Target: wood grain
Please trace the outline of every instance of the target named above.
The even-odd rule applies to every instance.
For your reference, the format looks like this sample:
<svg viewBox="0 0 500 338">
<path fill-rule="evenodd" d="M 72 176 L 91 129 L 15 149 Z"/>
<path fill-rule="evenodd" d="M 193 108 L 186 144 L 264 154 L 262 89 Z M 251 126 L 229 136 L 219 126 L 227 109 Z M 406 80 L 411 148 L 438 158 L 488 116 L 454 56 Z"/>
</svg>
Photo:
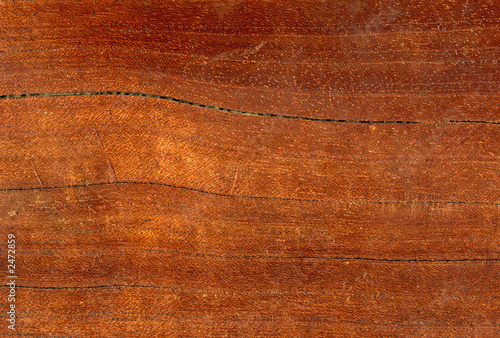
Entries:
<svg viewBox="0 0 500 338">
<path fill-rule="evenodd" d="M 499 5 L 494 1 L 102 1 L 1 1 L 0 7 L 0 192 L 1 271 L 7 270 L 7 234 L 16 235 L 16 331 L 0 324 L 0 334 L 7 337 L 291 337 L 497 337 L 500 324 L 500 237 L 498 229 L 500 194 Z M 6 271 L 1 287 L 0 308 L 7 320 L 9 285 Z"/>
</svg>

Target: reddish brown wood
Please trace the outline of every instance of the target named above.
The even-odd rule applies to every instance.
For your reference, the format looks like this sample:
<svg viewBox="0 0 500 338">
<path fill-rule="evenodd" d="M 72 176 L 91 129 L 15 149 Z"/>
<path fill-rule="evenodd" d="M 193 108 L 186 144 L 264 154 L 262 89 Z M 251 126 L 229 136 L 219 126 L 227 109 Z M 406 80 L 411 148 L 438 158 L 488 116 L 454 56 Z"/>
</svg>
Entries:
<svg viewBox="0 0 500 338">
<path fill-rule="evenodd" d="M 379 337 L 393 336 L 498 337 L 500 296 L 499 173 L 499 5 L 492 1 L 93 1 L 8 1 L 0 4 L 0 242 L 2 275 L 0 309 L 7 319 L 7 234 L 16 234 L 16 331 L 9 330 L 5 319 L 0 326 L 0 335 L 26 337 L 187 337 L 232 336 Z"/>
</svg>

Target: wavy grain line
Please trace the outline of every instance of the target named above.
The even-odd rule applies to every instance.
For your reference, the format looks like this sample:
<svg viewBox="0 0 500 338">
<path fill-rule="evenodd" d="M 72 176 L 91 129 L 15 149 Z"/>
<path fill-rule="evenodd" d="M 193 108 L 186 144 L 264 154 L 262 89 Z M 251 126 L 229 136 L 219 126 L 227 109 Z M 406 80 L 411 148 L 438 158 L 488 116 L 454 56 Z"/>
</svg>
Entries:
<svg viewBox="0 0 500 338">
<path fill-rule="evenodd" d="M 27 93 L 15 95 L 0 95 L 0 100 L 5 99 L 17 99 L 37 97 L 57 97 L 80 96 L 124 96 L 145 97 L 175 102 L 196 107 L 226 112 L 229 113 L 244 115 L 266 117 L 290 119 L 319 122 L 342 123 L 382 124 L 417 124 L 430 125 L 448 123 L 463 123 L 486 124 L 499 125 L 500 122 L 477 120 L 442 120 L 431 122 L 400 120 L 368 120 L 346 119 L 327 119 L 290 115 L 286 115 L 267 113 L 260 113 L 237 110 L 221 107 L 203 104 L 198 103 L 168 96 L 135 92 L 107 91 L 90 91 L 88 92 L 74 92 L 52 93 Z"/>
<path fill-rule="evenodd" d="M 376 204 L 381 205 L 404 204 L 460 204 L 469 205 L 473 204 L 480 205 L 487 205 L 500 206 L 500 203 L 476 201 L 431 201 L 427 200 L 401 201 L 369 201 L 355 200 L 351 201 L 345 200 L 328 200 L 306 199 L 265 196 L 236 195 L 213 192 L 200 189 L 173 185 L 164 183 L 154 182 L 124 181 L 117 181 L 115 182 L 107 182 L 84 184 L 57 186 L 23 187 L 25 188 L 1 188 L 0 192 L 27 191 L 49 190 L 79 188 L 87 188 L 112 185 L 118 186 L 121 185 L 147 185 L 165 187 L 184 190 L 222 197 L 245 199 L 281 200 L 285 201 L 308 202 L 342 203 L 349 204 Z"/>
</svg>

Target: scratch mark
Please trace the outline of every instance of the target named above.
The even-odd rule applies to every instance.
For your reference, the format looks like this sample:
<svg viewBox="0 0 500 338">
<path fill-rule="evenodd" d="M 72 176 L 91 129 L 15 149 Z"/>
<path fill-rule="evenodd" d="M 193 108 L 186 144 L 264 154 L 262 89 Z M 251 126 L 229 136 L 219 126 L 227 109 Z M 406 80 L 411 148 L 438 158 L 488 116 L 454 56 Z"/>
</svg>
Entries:
<svg viewBox="0 0 500 338">
<path fill-rule="evenodd" d="M 116 183 L 118 182 L 114 168 L 107 153 L 104 148 L 102 142 L 101 138 L 95 126 L 96 125 L 92 125 L 100 146 L 107 160 L 108 166 L 109 169 L 113 179 L 113 182 Z"/>
<path fill-rule="evenodd" d="M 253 53 L 255 53 L 259 51 L 266 43 L 267 42 L 263 41 L 262 42 L 258 44 L 258 45 L 253 48 Z"/>
<path fill-rule="evenodd" d="M 230 61 L 237 57 L 245 57 L 250 56 L 258 52 L 266 43 L 265 41 L 261 41 L 259 44 L 253 47 L 247 48 L 237 48 L 233 50 L 225 52 L 219 54 L 209 58 L 210 60 L 215 61 Z"/>
<path fill-rule="evenodd" d="M 91 210 L 93 213 L 97 213 L 95 210 L 88 205 L 85 206 L 88 208 L 88 218 L 91 219 Z"/>
<path fill-rule="evenodd" d="M 264 217 L 264 215 L 262 211 L 260 209 L 256 201 L 256 197 L 251 195 L 250 183 L 249 182 L 248 177 L 249 167 L 248 162 L 246 166 L 246 170 L 247 174 L 245 176 L 246 181 L 247 185 L 247 189 L 249 196 L 252 196 L 251 200 L 255 206 L 255 207 L 262 217 Z"/>
<path fill-rule="evenodd" d="M 43 186 L 43 184 L 37 172 L 33 159 L 30 159 L 34 173 L 40 184 L 40 186 L 44 187 Z"/>
<path fill-rule="evenodd" d="M 238 174 L 240 164 L 239 161 L 236 169 L 235 175 L 231 189 L 229 194 L 232 195 L 233 193 L 234 188 L 237 180 Z"/>
</svg>

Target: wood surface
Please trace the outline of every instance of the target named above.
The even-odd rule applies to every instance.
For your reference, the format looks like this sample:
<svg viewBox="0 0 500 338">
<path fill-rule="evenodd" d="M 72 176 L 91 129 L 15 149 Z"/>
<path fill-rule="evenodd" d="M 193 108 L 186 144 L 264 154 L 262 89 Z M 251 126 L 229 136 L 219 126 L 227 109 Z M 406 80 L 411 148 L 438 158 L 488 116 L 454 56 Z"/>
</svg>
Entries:
<svg viewBox="0 0 500 338">
<path fill-rule="evenodd" d="M 500 132 L 500 3 L 495 0 L 426 1 L 422 0 L 270 1 L 152 1 L 37 0 L 0 2 L 0 203 L 1 335 L 7 337 L 500 337 L 500 165 Z M 8 329 L 7 239 L 10 233 L 16 237 L 16 330 Z"/>
</svg>

